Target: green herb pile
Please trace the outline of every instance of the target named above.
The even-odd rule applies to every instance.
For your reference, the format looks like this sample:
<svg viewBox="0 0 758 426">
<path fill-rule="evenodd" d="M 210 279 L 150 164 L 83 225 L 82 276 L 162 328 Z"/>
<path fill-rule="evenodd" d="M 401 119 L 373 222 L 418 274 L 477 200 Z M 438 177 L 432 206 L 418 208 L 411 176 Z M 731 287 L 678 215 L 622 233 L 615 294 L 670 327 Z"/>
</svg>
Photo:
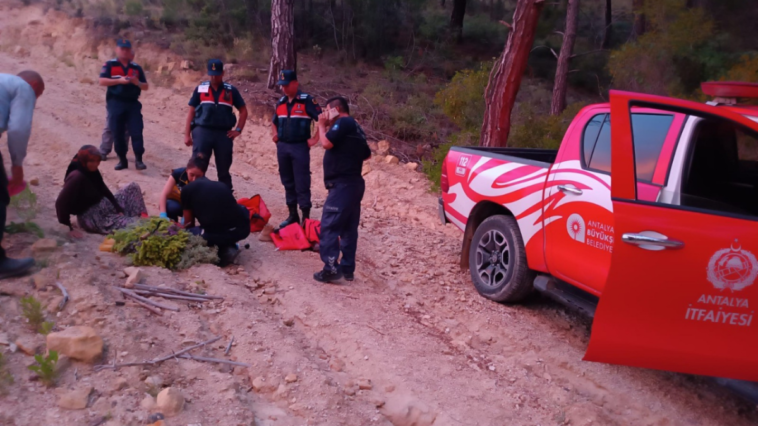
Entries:
<svg viewBox="0 0 758 426">
<path fill-rule="evenodd" d="M 174 223 L 164 219 L 156 218 L 151 218 L 139 221 L 126 229 L 116 231 L 109 236 L 115 240 L 114 251 L 122 255 L 128 256 L 132 264 L 139 266 L 157 266 L 175 270 L 188 268 L 199 263 L 216 263 L 218 259 L 215 249 L 208 247 L 204 239 L 194 236 Z"/>
</svg>

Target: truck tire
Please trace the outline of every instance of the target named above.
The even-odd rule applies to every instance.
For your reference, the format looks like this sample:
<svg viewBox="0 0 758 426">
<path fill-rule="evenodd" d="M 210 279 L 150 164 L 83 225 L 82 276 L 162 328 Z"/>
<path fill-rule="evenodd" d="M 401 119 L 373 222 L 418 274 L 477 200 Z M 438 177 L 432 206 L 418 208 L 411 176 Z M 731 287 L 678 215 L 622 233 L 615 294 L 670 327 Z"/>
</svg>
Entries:
<svg viewBox="0 0 758 426">
<path fill-rule="evenodd" d="M 516 220 L 512 216 L 496 215 L 484 220 L 475 231 L 469 252 L 469 268 L 474 286 L 481 295 L 493 301 L 511 303 L 519 302 L 527 297 L 533 291 L 533 282 L 536 274 L 528 268 L 524 243 Z"/>
</svg>

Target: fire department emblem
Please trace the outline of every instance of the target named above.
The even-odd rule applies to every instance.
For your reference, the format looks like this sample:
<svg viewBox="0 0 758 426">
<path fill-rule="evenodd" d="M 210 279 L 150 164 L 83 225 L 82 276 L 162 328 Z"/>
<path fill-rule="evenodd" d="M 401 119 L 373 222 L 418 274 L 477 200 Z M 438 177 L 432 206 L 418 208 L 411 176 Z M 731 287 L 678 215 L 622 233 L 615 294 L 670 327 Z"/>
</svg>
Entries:
<svg viewBox="0 0 758 426">
<path fill-rule="evenodd" d="M 586 225 L 584 219 L 580 215 L 575 213 L 576 214 L 571 214 L 567 220 L 567 230 L 570 237 L 574 240 L 578 242 L 584 243 L 586 234 Z"/>
<path fill-rule="evenodd" d="M 753 284 L 758 275 L 758 261 L 754 255 L 750 252 L 742 249 L 737 240 L 730 248 L 717 251 L 710 259 L 707 269 L 707 278 L 717 289 L 722 290 L 728 289 L 732 291 L 739 291 Z"/>
</svg>

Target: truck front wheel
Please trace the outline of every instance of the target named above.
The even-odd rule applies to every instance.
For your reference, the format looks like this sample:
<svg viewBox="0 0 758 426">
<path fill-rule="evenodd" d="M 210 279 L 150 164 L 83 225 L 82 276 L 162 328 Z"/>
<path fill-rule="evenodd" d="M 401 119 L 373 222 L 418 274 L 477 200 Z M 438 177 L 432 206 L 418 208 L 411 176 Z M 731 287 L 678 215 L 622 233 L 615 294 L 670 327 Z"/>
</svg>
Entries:
<svg viewBox="0 0 758 426">
<path fill-rule="evenodd" d="M 532 290 L 535 273 L 528 269 L 524 244 L 516 221 L 513 217 L 502 215 L 495 215 L 484 220 L 475 231 L 469 253 L 469 264 L 472 280 L 478 292 L 483 296 L 494 301 L 512 303 L 520 301 L 527 297 Z"/>
</svg>

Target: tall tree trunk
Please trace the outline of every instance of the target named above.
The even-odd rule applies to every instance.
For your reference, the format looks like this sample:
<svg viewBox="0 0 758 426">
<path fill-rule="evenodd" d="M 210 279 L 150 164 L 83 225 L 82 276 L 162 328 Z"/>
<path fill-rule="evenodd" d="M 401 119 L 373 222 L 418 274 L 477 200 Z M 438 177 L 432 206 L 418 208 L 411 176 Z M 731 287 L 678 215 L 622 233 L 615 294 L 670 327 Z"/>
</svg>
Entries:
<svg viewBox="0 0 758 426">
<path fill-rule="evenodd" d="M 568 4 L 565 30 L 558 60 L 555 77 L 551 106 L 551 115 L 560 115 L 566 107 L 566 96 L 568 81 L 569 64 L 571 59 L 576 38 L 578 14 L 580 0 L 568 0 Z"/>
<path fill-rule="evenodd" d="M 634 14 L 634 20 L 633 29 L 635 38 L 640 36 L 644 34 L 646 30 L 646 22 L 644 12 L 644 0 L 633 0 L 632 2 Z"/>
<path fill-rule="evenodd" d="M 462 41 L 462 31 L 466 8 L 467 0 L 454 0 L 450 23 L 450 28 L 453 34 L 458 42 Z"/>
<path fill-rule="evenodd" d="M 538 19 L 544 4 L 544 0 L 518 0 L 512 23 L 512 27 L 502 54 L 493 67 L 485 93 L 485 113 L 480 138 L 480 145 L 487 147 L 506 147 L 510 128 L 511 114 L 534 40 Z"/>
<path fill-rule="evenodd" d="M 296 56 L 294 42 L 294 0 L 272 0 L 271 19 L 271 26 L 272 50 L 268 81 L 268 86 L 270 89 L 274 88 L 279 77 L 280 72 L 285 69 L 296 70 Z"/>
<path fill-rule="evenodd" d="M 613 28 L 612 27 L 612 0 L 606 0 L 605 13 L 605 25 L 604 29 L 602 42 L 601 47 L 605 49 L 609 48 L 612 37 Z"/>
</svg>

